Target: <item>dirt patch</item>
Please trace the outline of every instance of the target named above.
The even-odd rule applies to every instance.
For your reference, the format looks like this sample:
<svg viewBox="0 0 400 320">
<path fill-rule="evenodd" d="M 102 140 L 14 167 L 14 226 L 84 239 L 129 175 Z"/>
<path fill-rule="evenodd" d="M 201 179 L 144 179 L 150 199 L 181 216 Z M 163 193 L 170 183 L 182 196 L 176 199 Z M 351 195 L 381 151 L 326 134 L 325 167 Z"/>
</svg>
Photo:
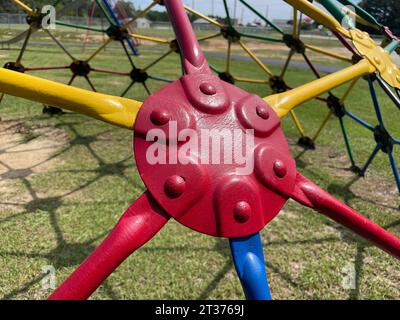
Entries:
<svg viewBox="0 0 400 320">
<path fill-rule="evenodd" d="M 0 122 L 0 212 L 3 208 L 8 210 L 20 207 L 11 205 L 11 203 L 23 203 L 33 200 L 29 189 L 30 179 L 31 175 L 38 173 L 45 172 L 59 164 L 60 159 L 52 156 L 68 141 L 68 136 L 63 130 L 47 126 L 39 126 L 31 128 L 19 122 L 13 121 Z"/>
<path fill-rule="evenodd" d="M 109 38 L 102 35 L 96 35 L 86 34 L 82 34 L 79 36 L 80 40 L 90 42 L 103 42 L 107 40 Z"/>
<path fill-rule="evenodd" d="M 21 170 L 28 169 L 34 172 L 43 172 L 50 168 L 54 165 L 54 161 L 51 157 L 61 146 L 65 144 L 68 138 L 65 132 L 61 129 L 46 126 L 46 127 L 27 128 L 23 123 L 13 122 L 0 123 L 0 175 L 4 176 L 5 173 L 12 170 Z"/>
</svg>

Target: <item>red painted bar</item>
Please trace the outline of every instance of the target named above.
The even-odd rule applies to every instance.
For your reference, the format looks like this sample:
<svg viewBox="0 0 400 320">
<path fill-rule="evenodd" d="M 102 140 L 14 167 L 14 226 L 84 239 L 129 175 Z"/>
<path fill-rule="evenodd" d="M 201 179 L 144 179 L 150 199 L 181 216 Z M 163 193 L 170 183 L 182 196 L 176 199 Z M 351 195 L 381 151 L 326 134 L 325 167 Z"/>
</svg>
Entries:
<svg viewBox="0 0 400 320">
<path fill-rule="evenodd" d="M 395 236 L 359 213 L 342 203 L 338 200 L 306 178 L 299 174 L 298 173 L 295 193 L 291 196 L 294 200 L 323 214 L 351 230 L 360 236 L 368 240 L 377 246 L 395 257 L 395 258 L 400 259 L 400 239 Z"/>
<path fill-rule="evenodd" d="M 146 191 L 128 208 L 112 231 L 102 243 L 79 267 L 49 298 L 51 300 L 80 300 L 87 299 L 103 282 L 128 256 L 147 242 L 168 222 L 169 218 L 155 203 L 151 196 Z"/>
</svg>

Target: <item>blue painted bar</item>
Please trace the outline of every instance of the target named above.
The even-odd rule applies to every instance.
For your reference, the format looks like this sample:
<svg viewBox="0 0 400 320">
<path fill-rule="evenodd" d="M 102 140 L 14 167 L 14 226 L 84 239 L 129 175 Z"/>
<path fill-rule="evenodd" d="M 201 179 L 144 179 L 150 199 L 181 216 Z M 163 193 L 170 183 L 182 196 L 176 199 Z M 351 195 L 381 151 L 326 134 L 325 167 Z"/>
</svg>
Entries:
<svg viewBox="0 0 400 320">
<path fill-rule="evenodd" d="M 365 164 L 361 170 L 360 174 L 363 175 L 364 175 L 369 166 L 372 162 L 376 156 L 379 151 L 381 147 L 380 143 L 379 145 L 378 143 L 375 148 Z"/>
<path fill-rule="evenodd" d="M 381 113 L 379 104 L 377 96 L 372 79 L 370 78 L 372 77 L 368 77 L 368 82 L 369 88 L 371 95 L 375 111 L 380 125 L 384 128 L 384 124 L 382 115 Z"/>
<path fill-rule="evenodd" d="M 357 122 L 366 128 L 373 132 L 375 130 L 374 127 L 367 122 L 355 115 L 353 113 L 346 110 L 345 112 L 349 117 Z"/>
<path fill-rule="evenodd" d="M 400 176 L 396 162 L 393 156 L 393 152 L 391 149 L 388 153 L 390 162 L 395 179 L 399 191 L 400 193 Z"/>
<path fill-rule="evenodd" d="M 105 7 L 113 19 L 116 26 L 120 27 L 121 25 L 121 23 L 115 12 L 114 12 L 112 4 L 107 0 L 102 0 L 103 4 L 104 2 Z M 139 56 L 140 54 L 137 48 L 134 46 L 133 41 L 132 39 L 127 39 L 127 42 L 130 48 L 135 56 Z"/>
<path fill-rule="evenodd" d="M 263 250 L 260 234 L 258 233 L 247 237 L 230 239 L 230 245 L 232 256 L 236 270 L 241 282 L 245 295 L 248 300 L 271 300 L 271 296 L 269 288 L 265 265 Z"/>
</svg>

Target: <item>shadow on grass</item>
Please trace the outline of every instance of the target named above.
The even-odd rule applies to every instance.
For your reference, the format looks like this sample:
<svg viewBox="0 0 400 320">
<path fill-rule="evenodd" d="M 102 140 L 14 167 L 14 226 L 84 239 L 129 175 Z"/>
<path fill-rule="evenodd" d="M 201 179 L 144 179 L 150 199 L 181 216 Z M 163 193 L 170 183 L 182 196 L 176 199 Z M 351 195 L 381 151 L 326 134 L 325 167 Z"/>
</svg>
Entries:
<svg viewBox="0 0 400 320">
<path fill-rule="evenodd" d="M 354 281 L 355 287 L 350 290 L 349 299 L 354 300 L 360 299 L 360 288 L 363 276 L 365 249 L 373 246 L 364 239 L 353 233 L 342 226 L 335 223 L 328 219 L 326 223 L 340 232 L 342 240 L 356 245 L 356 253 L 354 259 L 354 265 L 355 277 Z M 388 209 L 398 211 L 400 207 L 391 206 L 373 199 L 359 196 L 354 193 L 351 189 L 352 187 L 361 177 L 355 175 L 351 180 L 344 184 L 341 184 L 333 182 L 328 185 L 327 191 L 334 196 L 341 199 L 347 205 L 351 207 L 352 202 L 355 200 L 361 200 L 374 206 Z M 295 158 L 298 167 L 307 170 L 308 163 L 301 158 L 309 151 L 309 150 L 301 150 Z M 400 225 L 400 220 L 397 220 L 383 227 L 386 230 Z M 319 180 L 324 181 L 326 177 L 319 176 L 314 172 L 310 172 L 310 174 L 317 175 Z M 337 170 L 342 170 L 351 171 L 351 168 L 334 168 Z"/>
<path fill-rule="evenodd" d="M 56 213 L 59 208 L 65 205 L 64 198 L 80 191 L 88 187 L 103 177 L 110 175 L 117 175 L 126 179 L 130 184 L 135 182 L 125 175 L 125 170 L 132 167 L 131 163 L 126 163 L 132 156 L 113 163 L 107 163 L 96 153 L 91 144 L 98 140 L 98 136 L 110 132 L 115 129 L 104 131 L 91 136 L 82 136 L 74 127 L 75 124 L 82 124 L 82 122 L 69 122 L 64 117 L 58 126 L 70 132 L 74 137 L 68 146 L 52 155 L 28 168 L 20 169 L 15 169 L 5 161 L 0 159 L 0 165 L 7 170 L 0 175 L 1 180 L 17 180 L 21 182 L 30 197 L 30 201 L 26 202 L 4 202 L 0 204 L 4 206 L 17 206 L 23 209 L 23 211 L 0 220 L 0 224 L 39 211 L 48 213 L 49 220 L 55 236 L 56 244 L 54 248 L 50 251 L 45 253 L 39 252 L 22 252 L 18 251 L 4 252 L 0 252 L 0 255 L 4 255 L 27 258 L 41 258 L 45 259 L 58 270 L 79 265 L 95 248 L 95 243 L 103 238 L 108 234 L 108 230 L 89 240 L 79 243 L 72 243 L 67 241 L 59 224 Z M 93 158 L 97 161 L 98 165 L 94 170 L 88 170 L 54 171 L 54 173 L 69 172 L 78 174 L 81 172 L 90 172 L 95 173 L 95 177 L 85 182 L 73 189 L 59 196 L 45 197 L 40 197 L 35 190 L 31 183 L 29 178 L 35 173 L 34 169 L 62 155 L 71 150 L 76 145 L 85 147 Z M 10 299 L 15 298 L 20 294 L 26 292 L 32 287 L 40 282 L 44 275 L 40 275 L 29 281 L 18 288 L 12 290 L 3 296 L 2 299 Z M 0 150 L 1 155 L 14 153 L 18 156 L 17 152 L 12 151 L 16 146 L 23 145 L 25 141 L 21 141 Z M 110 298 L 117 299 L 117 295 L 106 281 L 103 285 L 104 290 Z M 8 128 L 14 131 L 18 128 L 13 125 Z M 37 150 L 27 150 L 34 153 Z M 39 116 L 37 120 L 44 119 Z M 54 126 L 48 126 L 54 129 Z"/>
<path fill-rule="evenodd" d="M 2 205 L 21 205 L 25 211 L 0 220 L 0 224 L 27 214 L 31 214 L 39 210 L 48 213 L 49 218 L 57 243 L 53 249 L 47 253 L 9 252 L 0 252 L 0 255 L 6 255 L 27 258 L 44 258 L 57 269 L 72 267 L 81 263 L 95 248 L 95 243 L 103 238 L 109 232 L 107 231 L 91 239 L 81 243 L 71 243 L 65 240 L 62 230 L 57 219 L 56 213 L 59 208 L 64 205 L 64 198 L 89 186 L 107 175 L 117 175 L 132 183 L 133 181 L 126 176 L 125 171 L 133 165 L 125 163 L 131 156 L 117 162 L 107 163 L 93 149 L 92 144 L 98 140 L 98 136 L 113 131 L 113 129 L 87 136 L 81 136 L 74 126 L 83 123 L 64 120 L 69 117 L 65 114 L 58 127 L 66 129 L 73 134 L 73 138 L 67 147 L 54 154 L 44 161 L 25 169 L 16 169 L 0 160 L 0 164 L 8 170 L 0 176 L 3 179 L 17 179 L 21 181 L 32 199 L 26 203 L 2 203 Z M 75 188 L 59 196 L 43 198 L 39 197 L 30 182 L 29 178 L 34 172 L 35 167 L 60 156 L 69 151 L 72 147 L 77 145 L 85 147 L 98 165 L 95 169 L 83 170 L 58 170 L 54 173 L 75 173 L 86 172 L 95 173 L 95 177 Z M 203 299 L 209 298 L 223 280 L 234 268 L 231 259 L 228 241 L 224 239 L 217 239 L 215 246 L 212 250 L 220 253 L 226 257 L 225 263 L 220 267 L 218 271 L 208 282 L 198 298 Z M 350 241 L 355 241 L 357 246 L 357 253 L 355 258 L 356 272 L 356 287 L 350 294 L 350 299 L 359 299 L 360 283 L 362 279 L 364 251 L 368 245 L 357 237 L 351 237 Z M 357 197 L 350 189 L 352 184 L 358 179 L 356 178 L 345 186 L 332 183 L 328 188 L 329 192 L 342 198 L 348 204 Z M 267 246 L 318 244 L 326 242 L 342 241 L 338 238 L 332 237 L 293 241 L 277 241 L 269 242 Z M 307 289 L 300 282 L 271 262 L 266 261 L 267 268 L 271 270 L 291 286 L 303 290 Z M 26 292 L 41 281 L 44 275 L 40 275 L 19 287 L 12 290 L 3 296 L 3 299 L 11 299 L 16 297 L 20 294 Z M 103 285 L 103 289 L 110 298 L 119 299 L 111 284 L 106 281 Z M 187 248 L 173 247 L 171 248 L 144 248 L 141 250 L 193 250 Z M 16 145 L 0 150 L 0 154 L 10 153 Z M 400 224 L 400 220 L 385 227 L 390 228 Z M 298 162 L 299 166 L 306 167 L 306 163 Z M 350 238 L 347 232 L 345 237 Z"/>
</svg>

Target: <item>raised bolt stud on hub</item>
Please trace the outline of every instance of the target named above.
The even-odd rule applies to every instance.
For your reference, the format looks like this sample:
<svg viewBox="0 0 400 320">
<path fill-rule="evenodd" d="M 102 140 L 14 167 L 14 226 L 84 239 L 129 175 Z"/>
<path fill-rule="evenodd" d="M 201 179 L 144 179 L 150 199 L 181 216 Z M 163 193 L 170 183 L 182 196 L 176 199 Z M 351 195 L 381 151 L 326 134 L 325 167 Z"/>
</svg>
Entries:
<svg viewBox="0 0 400 320">
<path fill-rule="evenodd" d="M 252 209 L 248 202 L 244 201 L 240 201 L 235 205 L 234 210 L 234 219 L 240 223 L 245 223 L 250 217 L 252 213 Z"/>
<path fill-rule="evenodd" d="M 181 196 L 185 190 L 186 186 L 186 183 L 184 178 L 180 176 L 176 175 L 173 175 L 168 178 L 165 183 L 164 186 L 165 193 L 171 198 L 177 198 Z"/>
<path fill-rule="evenodd" d="M 152 123 L 158 126 L 160 126 L 164 125 L 168 123 L 171 117 L 170 113 L 168 111 L 161 109 L 157 109 L 152 112 L 150 116 L 151 118 Z"/>
<path fill-rule="evenodd" d="M 214 86 L 212 84 L 208 83 L 202 83 L 200 86 L 200 90 L 203 94 L 208 95 L 214 95 L 216 94 L 216 90 Z"/>
</svg>

